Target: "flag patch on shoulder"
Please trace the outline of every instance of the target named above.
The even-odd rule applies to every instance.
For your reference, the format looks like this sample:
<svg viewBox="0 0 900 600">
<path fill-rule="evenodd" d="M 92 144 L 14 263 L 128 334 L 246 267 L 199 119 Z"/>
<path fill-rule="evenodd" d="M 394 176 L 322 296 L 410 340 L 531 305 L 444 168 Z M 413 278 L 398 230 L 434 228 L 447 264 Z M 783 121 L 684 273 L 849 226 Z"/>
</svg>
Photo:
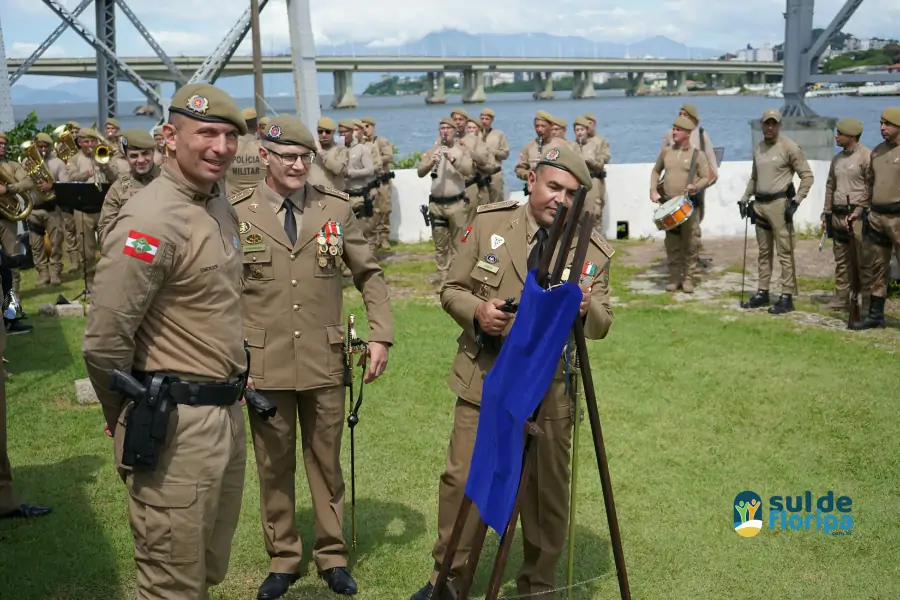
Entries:
<svg viewBox="0 0 900 600">
<path fill-rule="evenodd" d="M 134 257 L 149 263 L 152 263 L 159 247 L 160 241 L 156 238 L 137 231 L 131 230 L 125 242 L 123 254 Z"/>
</svg>

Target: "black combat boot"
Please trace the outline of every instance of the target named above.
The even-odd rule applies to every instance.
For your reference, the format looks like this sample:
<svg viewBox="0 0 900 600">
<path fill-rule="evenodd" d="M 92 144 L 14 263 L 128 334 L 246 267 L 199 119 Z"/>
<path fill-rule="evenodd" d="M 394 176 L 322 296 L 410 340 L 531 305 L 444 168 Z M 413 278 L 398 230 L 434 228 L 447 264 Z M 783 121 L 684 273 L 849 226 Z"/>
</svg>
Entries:
<svg viewBox="0 0 900 600">
<path fill-rule="evenodd" d="M 775 305 L 771 306 L 767 311 L 771 314 L 782 314 L 794 311 L 795 309 L 792 300 L 792 296 L 789 294 L 782 294 L 779 298 Z"/>
<path fill-rule="evenodd" d="M 871 296 L 868 314 L 864 320 L 860 322 L 852 322 L 849 327 L 852 330 L 862 330 L 874 328 L 885 328 L 885 319 L 884 312 L 885 298 L 875 296 Z"/>
<path fill-rule="evenodd" d="M 756 308 L 770 305 L 769 290 L 760 290 L 747 301 L 741 303 L 741 308 Z"/>
</svg>

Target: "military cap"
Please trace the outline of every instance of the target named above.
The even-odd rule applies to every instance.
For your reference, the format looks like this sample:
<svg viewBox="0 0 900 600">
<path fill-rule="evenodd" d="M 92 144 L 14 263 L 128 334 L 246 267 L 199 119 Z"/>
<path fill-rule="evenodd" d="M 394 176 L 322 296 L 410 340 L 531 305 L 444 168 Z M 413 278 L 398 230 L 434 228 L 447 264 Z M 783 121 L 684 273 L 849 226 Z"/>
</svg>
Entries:
<svg viewBox="0 0 900 600">
<path fill-rule="evenodd" d="M 550 150 L 543 155 L 536 165 L 546 165 L 570 172 L 578 181 L 582 185 L 589 191 L 592 187 L 592 182 L 590 174 L 584 159 L 579 153 L 567 146 L 561 146 Z"/>
<path fill-rule="evenodd" d="M 75 137 L 75 139 L 88 138 L 102 140 L 101 135 L 95 129 L 87 127 L 81 128 L 78 133 Z"/>
<path fill-rule="evenodd" d="M 107 126 L 111 125 L 117 128 L 121 128 L 121 126 L 119 122 L 116 118 L 111 118 L 107 119 L 106 124 Z"/>
<path fill-rule="evenodd" d="M 221 123 L 229 123 L 235 126 L 241 135 L 245 135 L 247 131 L 246 121 L 234 100 L 228 93 L 208 83 L 186 84 L 174 94 L 169 108 L 169 112 L 183 115 L 192 119 L 206 122 Z"/>
<path fill-rule="evenodd" d="M 545 121 L 549 123 L 552 122 L 553 117 L 547 112 L 542 110 L 538 110 L 535 116 L 535 120 L 541 120 Z"/>
<path fill-rule="evenodd" d="M 134 149 L 138 150 L 151 149 L 155 148 L 155 143 L 152 136 L 142 129 L 130 129 L 122 132 L 121 137 L 121 142 L 122 146 L 128 149 Z"/>
<path fill-rule="evenodd" d="M 243 118 L 247 121 L 252 120 L 257 118 L 257 113 L 254 107 L 247 107 L 249 108 L 244 108 L 241 112 Z"/>
<path fill-rule="evenodd" d="M 354 127 L 359 128 L 364 130 L 365 126 L 365 124 L 359 119 L 351 119 L 352 123 L 353 121 Z"/>
<path fill-rule="evenodd" d="M 467 119 L 470 118 L 466 110 L 459 108 L 461 109 L 455 109 L 451 111 L 450 115 L 453 116 L 453 115 L 458 114 L 463 117 Z"/>
<path fill-rule="evenodd" d="M 343 119 L 338 122 L 339 127 L 345 129 L 353 130 L 356 126 L 354 120 L 350 119 Z"/>
<path fill-rule="evenodd" d="M 441 119 L 440 124 L 447 125 L 452 126 L 450 127 L 456 128 L 456 124 L 450 116 L 446 116 Z"/>
<path fill-rule="evenodd" d="M 320 117 L 317 123 L 317 127 L 324 130 L 333 131 L 337 128 L 334 120 L 328 117 Z"/>
<path fill-rule="evenodd" d="M 684 111 L 689 115 L 695 120 L 699 122 L 700 120 L 699 114 L 695 106 L 689 103 L 685 103 L 680 109 Z"/>
<path fill-rule="evenodd" d="M 470 117 L 467 119 L 467 123 L 472 123 L 476 125 L 481 129 L 482 125 L 480 121 L 475 117 Z"/>
<path fill-rule="evenodd" d="M 782 117 L 780 110 L 776 109 L 768 109 L 763 112 L 762 121 L 766 121 L 771 119 L 781 123 Z"/>
<path fill-rule="evenodd" d="M 5 133 L 1 131 L 0 132 L 0 141 L 8 141 L 8 138 L 7 138 Z"/>
<path fill-rule="evenodd" d="M 312 134 L 303 124 L 300 120 L 295 117 L 288 115 L 281 115 L 272 119 L 264 132 L 263 140 L 278 144 L 287 145 L 298 145 L 315 152 L 317 149 L 315 139 Z"/>
<path fill-rule="evenodd" d="M 372 125 L 376 125 L 376 121 L 371 116 L 367 116 L 362 119 L 363 123 Z"/>
<path fill-rule="evenodd" d="M 859 136 L 862 134 L 864 127 L 862 122 L 856 119 L 846 118 L 838 121 L 837 128 L 838 133 L 850 136 Z"/>
<path fill-rule="evenodd" d="M 268 125 L 270 121 L 270 117 L 265 116 L 258 119 L 258 124 L 263 126 L 264 127 Z"/>
<path fill-rule="evenodd" d="M 53 141 L 50 135 L 46 133 L 41 132 L 36 135 L 36 141 L 46 143 L 52 145 Z"/>
<path fill-rule="evenodd" d="M 882 114 L 882 119 L 888 123 L 896 126 L 900 126 L 900 107 L 889 107 L 884 110 Z"/>
<path fill-rule="evenodd" d="M 683 130 L 690 131 L 694 130 L 696 126 L 694 122 L 687 117 L 679 116 L 673 123 L 674 126 Z"/>
<path fill-rule="evenodd" d="M 574 126 L 579 126 L 588 127 L 590 126 L 589 122 L 587 118 L 583 116 L 578 116 L 574 121 Z"/>
<path fill-rule="evenodd" d="M 550 115 L 550 122 L 555 125 L 556 125 L 565 129 L 567 126 L 567 122 L 564 118 Z"/>
<path fill-rule="evenodd" d="M 489 108 L 484 108 L 479 115 L 488 116 L 494 119 L 495 115 L 494 111 Z"/>
<path fill-rule="evenodd" d="M 583 114 L 583 118 L 589 121 L 596 123 L 597 121 L 596 117 L 589 113 Z"/>
<path fill-rule="evenodd" d="M 74 121 L 70 121 L 65 124 L 71 128 L 80 128 L 81 127 L 79 123 Z"/>
<path fill-rule="evenodd" d="M 153 130 L 153 134 L 154 136 L 158 135 L 162 135 L 162 126 L 155 126 Z"/>
</svg>

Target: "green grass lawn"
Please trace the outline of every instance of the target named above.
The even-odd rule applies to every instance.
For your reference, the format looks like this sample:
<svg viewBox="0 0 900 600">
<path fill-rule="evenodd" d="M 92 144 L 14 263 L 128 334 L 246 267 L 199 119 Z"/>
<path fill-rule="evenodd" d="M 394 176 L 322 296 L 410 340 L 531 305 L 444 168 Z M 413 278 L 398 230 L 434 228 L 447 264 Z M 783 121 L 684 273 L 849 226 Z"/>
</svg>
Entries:
<svg viewBox="0 0 900 600">
<path fill-rule="evenodd" d="M 872 343 L 872 336 L 805 327 L 787 319 L 753 314 L 734 320 L 726 310 L 691 305 L 666 308 L 661 304 L 618 308 L 609 338 L 589 345 L 632 593 L 634 599 L 861 599 L 898 597 L 900 574 L 895 558 L 900 536 L 893 507 L 899 500 L 897 355 Z M 28 273 L 22 297 L 36 331 L 8 339 L 9 446 L 16 484 L 26 501 L 53 505 L 54 515 L 34 522 L 0 522 L 0 597 L 20 600 L 133 599 L 134 569 L 124 487 L 116 476 L 99 406 L 77 407 L 72 381 L 85 375 L 79 347 L 84 320 L 37 317 L 37 303 L 55 298 L 57 292 L 33 293 Z M 438 478 L 443 466 L 454 400 L 445 383 L 459 329 L 431 297 L 412 297 L 394 302 L 397 337 L 386 376 L 366 389 L 357 435 L 358 549 L 352 553 L 351 566 L 365 600 L 404 600 L 427 580 L 435 531 Z M 745 489 L 760 493 L 767 516 L 769 496 L 833 492 L 853 498 L 854 529 L 851 536 L 828 536 L 816 531 L 768 531 L 746 540 L 732 530 L 733 497 Z M 618 598 L 618 590 L 588 421 L 581 430 L 576 546 L 576 581 L 592 580 L 576 589 L 573 598 Z M 252 599 L 269 566 L 259 525 L 257 480 L 250 446 L 242 514 L 227 580 L 211 592 L 214 599 Z M 333 598 L 308 562 L 313 523 L 303 470 L 298 475 L 297 521 L 308 550 L 303 577 L 286 597 L 292 599 Z M 483 593 L 496 545 L 496 535 L 490 535 L 474 593 Z M 513 579 L 522 555 L 516 542 L 507 572 L 506 595 L 515 595 Z M 346 533 L 349 540 L 349 433 L 343 455 L 348 485 Z M 363 314 L 355 293 L 349 290 L 347 310 Z M 423 267 L 404 266 L 396 274 L 431 273 Z M 81 288 L 77 281 L 66 284 L 69 298 Z M 564 582 L 564 560 L 560 562 L 560 583 Z"/>
</svg>

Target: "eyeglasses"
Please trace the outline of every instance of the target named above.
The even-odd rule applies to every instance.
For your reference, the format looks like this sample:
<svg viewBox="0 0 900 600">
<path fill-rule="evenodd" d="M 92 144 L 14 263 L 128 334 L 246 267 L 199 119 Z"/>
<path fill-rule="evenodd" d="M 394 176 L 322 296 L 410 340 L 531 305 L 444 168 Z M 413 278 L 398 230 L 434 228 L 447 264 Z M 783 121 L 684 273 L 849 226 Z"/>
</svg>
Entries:
<svg viewBox="0 0 900 600">
<path fill-rule="evenodd" d="M 317 131 L 319 135 L 326 134 L 330 134 L 334 131 L 333 130 L 325 129 L 318 129 L 318 131 Z"/>
<path fill-rule="evenodd" d="M 283 154 L 267 149 L 266 149 L 268 153 L 278 156 L 283 166 L 288 167 L 295 166 L 299 159 L 306 166 L 310 166 L 315 159 L 316 154 L 312 152 L 304 154 Z"/>
</svg>

